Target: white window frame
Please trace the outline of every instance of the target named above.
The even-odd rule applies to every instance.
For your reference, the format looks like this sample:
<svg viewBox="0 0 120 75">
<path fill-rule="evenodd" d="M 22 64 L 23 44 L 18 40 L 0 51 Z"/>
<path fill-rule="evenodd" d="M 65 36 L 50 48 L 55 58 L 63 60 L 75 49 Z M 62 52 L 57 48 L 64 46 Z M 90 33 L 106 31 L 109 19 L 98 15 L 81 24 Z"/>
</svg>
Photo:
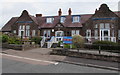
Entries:
<svg viewBox="0 0 120 75">
<path fill-rule="evenodd" d="M 32 36 L 35 36 L 36 34 L 36 30 L 32 30 Z"/>
<path fill-rule="evenodd" d="M 25 25 L 21 25 L 20 24 L 19 29 L 18 33 L 19 31 L 18 36 L 20 36 L 21 38 L 21 35 L 22 37 L 21 32 L 23 32 L 23 38 L 25 35 Z"/>
<path fill-rule="evenodd" d="M 65 17 L 61 17 L 60 20 L 61 23 L 64 23 L 66 18 Z"/>
<path fill-rule="evenodd" d="M 118 30 L 118 38 L 120 41 L 120 30 Z"/>
<path fill-rule="evenodd" d="M 53 23 L 54 19 L 55 18 L 48 17 L 50 18 L 46 18 L 46 23 Z"/>
<path fill-rule="evenodd" d="M 80 22 L 80 16 L 73 16 L 73 23 Z"/>
<path fill-rule="evenodd" d="M 51 30 L 44 30 L 43 35 L 44 36 L 46 37 L 50 37 L 51 35 Z M 46 36 L 45 35 L 46 33 Z"/>
<path fill-rule="evenodd" d="M 89 29 L 87 30 L 86 31 L 86 38 L 91 38 L 91 30 Z M 89 34 L 89 35 L 88 36 L 88 34 Z"/>
<path fill-rule="evenodd" d="M 110 23 L 105 23 L 105 29 L 110 29 Z"/>
<path fill-rule="evenodd" d="M 94 31 L 94 35 L 95 39 L 98 39 L 98 29 L 95 29 Z"/>
<path fill-rule="evenodd" d="M 94 28 L 98 28 L 98 24 L 95 24 Z"/>
<path fill-rule="evenodd" d="M 72 30 L 71 33 L 72 36 L 76 35 L 80 35 L 80 30 Z"/>
<path fill-rule="evenodd" d="M 101 23 L 99 24 L 100 26 L 99 25 L 100 29 L 104 29 L 105 27 L 104 28 L 104 23 Z"/>
<path fill-rule="evenodd" d="M 16 34 L 16 30 L 13 30 L 13 33 Z"/>
</svg>

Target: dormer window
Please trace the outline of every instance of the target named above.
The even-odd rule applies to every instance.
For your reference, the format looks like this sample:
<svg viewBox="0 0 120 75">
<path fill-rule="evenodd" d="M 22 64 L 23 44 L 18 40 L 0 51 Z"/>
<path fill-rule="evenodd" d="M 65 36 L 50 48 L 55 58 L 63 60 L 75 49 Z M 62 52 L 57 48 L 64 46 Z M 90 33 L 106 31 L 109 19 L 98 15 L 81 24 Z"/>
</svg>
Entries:
<svg viewBox="0 0 120 75">
<path fill-rule="evenodd" d="M 61 23 L 64 23 L 65 21 L 65 17 L 61 17 L 60 20 Z"/>
<path fill-rule="evenodd" d="M 47 18 L 46 21 L 48 23 L 52 23 L 54 20 L 54 18 Z"/>
<path fill-rule="evenodd" d="M 80 22 L 80 16 L 73 16 L 73 23 L 76 22 Z"/>
</svg>

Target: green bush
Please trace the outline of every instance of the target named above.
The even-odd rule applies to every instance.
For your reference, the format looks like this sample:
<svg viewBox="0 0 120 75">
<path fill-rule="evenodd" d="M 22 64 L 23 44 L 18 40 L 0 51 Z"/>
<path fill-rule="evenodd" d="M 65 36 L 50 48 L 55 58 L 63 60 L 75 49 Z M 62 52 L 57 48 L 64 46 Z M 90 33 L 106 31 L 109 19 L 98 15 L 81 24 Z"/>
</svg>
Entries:
<svg viewBox="0 0 120 75">
<path fill-rule="evenodd" d="M 8 39 L 8 43 L 11 44 L 22 44 L 22 43 L 20 39 L 21 38 L 11 37 Z"/>
<path fill-rule="evenodd" d="M 114 42 L 108 41 L 97 41 L 93 42 L 93 44 L 106 45 L 117 45 L 119 44 Z"/>
<path fill-rule="evenodd" d="M 4 35 L 3 33 L 2 38 L 2 42 L 4 43 L 8 42 L 9 36 L 8 35 Z"/>
<path fill-rule="evenodd" d="M 43 39 L 40 37 L 33 37 L 32 36 L 31 41 L 35 42 L 35 44 L 40 44 L 40 41 Z"/>
<path fill-rule="evenodd" d="M 109 50 L 113 52 L 118 52 L 114 50 L 120 50 L 120 45 L 117 43 L 109 41 L 95 41 L 95 43 L 94 41 L 92 45 L 86 45 L 86 48 L 95 49 L 100 50 L 98 49 L 103 50 Z"/>
<path fill-rule="evenodd" d="M 66 48 L 70 49 L 70 44 L 64 44 L 64 48 Z M 72 49 L 76 49 L 76 46 L 72 44 Z"/>
<path fill-rule="evenodd" d="M 68 44 L 64 44 L 64 48 L 68 48 L 69 50 L 70 46 L 69 44 Z"/>
<path fill-rule="evenodd" d="M 84 42 L 85 42 L 83 37 L 79 35 L 74 35 L 72 38 L 72 42 L 73 44 L 77 49 L 85 47 L 84 46 Z"/>
</svg>

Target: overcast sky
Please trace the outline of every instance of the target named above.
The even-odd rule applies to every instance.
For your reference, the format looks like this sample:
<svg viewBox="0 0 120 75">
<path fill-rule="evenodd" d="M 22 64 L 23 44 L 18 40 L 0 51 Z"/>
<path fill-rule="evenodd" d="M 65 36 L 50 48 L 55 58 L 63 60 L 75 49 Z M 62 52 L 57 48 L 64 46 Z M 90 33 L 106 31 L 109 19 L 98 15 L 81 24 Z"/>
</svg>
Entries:
<svg viewBox="0 0 120 75">
<path fill-rule="evenodd" d="M 13 17 L 19 17 L 21 14 L 23 10 L 27 10 L 28 11 L 30 15 L 41 14 L 43 14 L 43 16 L 53 16 L 58 15 L 58 11 L 60 7 L 62 9 L 62 13 L 63 15 L 67 15 L 68 13 L 68 9 L 71 8 L 72 10 L 72 14 L 92 14 L 94 13 L 96 8 L 98 9 L 102 3 L 106 3 L 112 11 L 118 11 L 118 3 L 120 0 L 1 0 L 0 7 L 0 12 L 1 10 L 0 15 L 1 15 L 0 18 L 0 28 L 4 26 L 2 25 L 4 25 Z"/>
</svg>

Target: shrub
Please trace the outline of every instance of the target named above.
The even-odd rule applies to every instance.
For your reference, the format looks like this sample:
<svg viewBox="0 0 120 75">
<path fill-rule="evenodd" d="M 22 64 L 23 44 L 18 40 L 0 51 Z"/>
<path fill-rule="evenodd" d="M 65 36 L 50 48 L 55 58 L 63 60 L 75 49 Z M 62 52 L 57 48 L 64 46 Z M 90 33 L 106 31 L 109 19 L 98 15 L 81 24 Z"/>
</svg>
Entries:
<svg viewBox="0 0 120 75">
<path fill-rule="evenodd" d="M 2 42 L 4 43 L 8 42 L 9 36 L 8 35 L 4 35 L 3 33 L 2 38 Z"/>
<path fill-rule="evenodd" d="M 70 48 L 70 44 L 64 44 L 64 48 L 68 48 L 69 49 Z M 76 49 L 76 46 L 72 44 L 72 49 Z"/>
<path fill-rule="evenodd" d="M 97 41 L 93 42 L 93 44 L 106 45 L 117 45 L 119 44 L 114 42 L 108 41 Z"/>
<path fill-rule="evenodd" d="M 112 50 L 116 51 L 114 50 L 120 50 L 120 45 L 117 43 L 109 41 L 95 41 L 97 42 L 93 42 L 93 44 L 89 47 L 92 49 L 99 49 L 99 46 L 101 50 L 107 50 L 114 51 Z"/>
<path fill-rule="evenodd" d="M 32 36 L 31 41 L 35 42 L 35 44 L 40 44 L 40 41 L 43 39 L 40 37 L 33 37 Z"/>
<path fill-rule="evenodd" d="M 68 48 L 69 50 L 70 46 L 69 44 L 68 44 L 64 44 L 64 48 Z"/>
<path fill-rule="evenodd" d="M 72 39 L 73 45 L 77 47 L 75 48 L 79 48 L 77 49 L 82 48 L 84 47 L 84 38 L 82 36 L 78 35 L 74 35 Z"/>
<path fill-rule="evenodd" d="M 20 39 L 20 38 L 15 37 L 11 37 L 8 39 L 8 43 L 11 44 L 22 44 L 21 40 Z"/>
</svg>

